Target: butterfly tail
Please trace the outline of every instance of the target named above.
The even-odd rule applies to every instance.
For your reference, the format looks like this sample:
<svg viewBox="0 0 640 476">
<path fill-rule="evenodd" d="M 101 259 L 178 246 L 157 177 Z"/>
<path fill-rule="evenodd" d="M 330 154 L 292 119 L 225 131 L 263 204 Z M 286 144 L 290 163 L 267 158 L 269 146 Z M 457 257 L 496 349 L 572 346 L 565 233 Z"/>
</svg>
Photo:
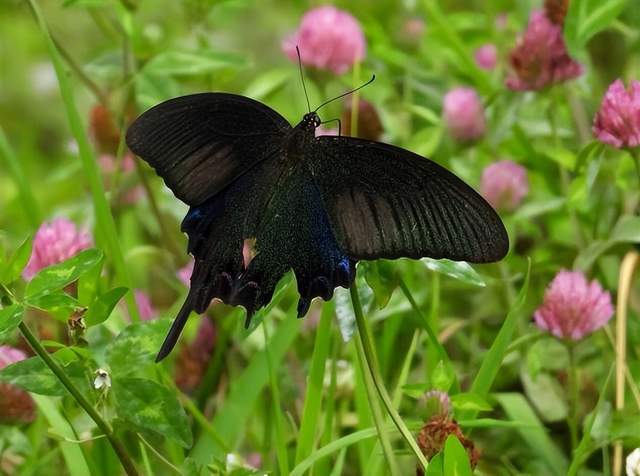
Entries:
<svg viewBox="0 0 640 476">
<path fill-rule="evenodd" d="M 193 308 L 192 297 L 191 293 L 190 293 L 173 322 L 171 327 L 156 357 L 155 362 L 159 362 L 165 358 L 173 350 Z"/>
</svg>

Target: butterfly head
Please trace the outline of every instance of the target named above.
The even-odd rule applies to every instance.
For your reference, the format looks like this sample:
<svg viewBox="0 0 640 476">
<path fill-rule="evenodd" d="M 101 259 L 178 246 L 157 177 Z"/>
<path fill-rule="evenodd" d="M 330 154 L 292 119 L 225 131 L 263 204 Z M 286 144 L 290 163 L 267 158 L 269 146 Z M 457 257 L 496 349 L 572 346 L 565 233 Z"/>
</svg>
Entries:
<svg viewBox="0 0 640 476">
<path fill-rule="evenodd" d="M 306 130 L 314 130 L 321 125 L 321 120 L 318 114 L 314 110 L 304 115 L 303 119 L 301 123 L 302 128 Z"/>
</svg>

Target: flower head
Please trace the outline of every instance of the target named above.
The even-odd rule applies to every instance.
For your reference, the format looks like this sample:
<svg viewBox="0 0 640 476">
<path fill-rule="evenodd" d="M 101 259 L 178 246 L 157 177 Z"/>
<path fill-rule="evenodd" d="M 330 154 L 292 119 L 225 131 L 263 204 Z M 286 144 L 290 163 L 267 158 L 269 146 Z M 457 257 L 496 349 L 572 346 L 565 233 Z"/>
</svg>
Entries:
<svg viewBox="0 0 640 476">
<path fill-rule="evenodd" d="M 439 415 L 435 415 L 422 427 L 417 437 L 417 441 L 418 445 L 425 456 L 429 460 L 438 453 L 443 450 L 445 443 L 449 435 L 455 435 L 466 450 L 472 468 L 475 468 L 480 458 L 480 454 L 479 450 L 475 448 L 474 443 L 464 435 L 459 425 L 452 419 L 448 416 Z M 425 474 L 419 469 L 418 474 Z"/>
<path fill-rule="evenodd" d="M 115 154 L 118 148 L 120 137 L 120 133 L 118 129 L 111 113 L 105 106 L 98 104 L 90 110 L 89 125 L 89 133 L 95 143 L 98 150 L 107 154 Z"/>
<path fill-rule="evenodd" d="M 74 223 L 64 218 L 57 218 L 48 223 L 43 223 L 35 234 L 31 257 L 23 273 L 24 278 L 28 280 L 32 278 L 37 272 L 46 267 L 59 263 L 76 255 L 81 251 L 90 247 L 94 244 L 89 232 L 85 230 L 79 230 Z"/>
<path fill-rule="evenodd" d="M 368 101 L 361 99 L 358 102 L 357 133 L 357 137 L 372 140 L 379 140 L 383 132 L 383 127 L 378 113 L 375 107 Z M 348 136 L 352 135 L 351 131 L 352 109 L 350 101 L 342 116 L 342 123 L 344 128 L 343 133 Z"/>
<path fill-rule="evenodd" d="M 451 411 L 451 402 L 448 393 L 438 390 L 430 390 L 424 394 L 424 398 L 427 404 L 429 410 L 433 410 L 430 412 L 435 415 L 449 416 Z"/>
<path fill-rule="evenodd" d="M 558 25 L 563 25 L 568 10 L 569 4 L 569 0 L 544 0 L 544 11 L 547 18 L 552 22 Z"/>
<path fill-rule="evenodd" d="M 111 378 L 108 372 L 102 368 L 98 368 L 94 373 L 95 377 L 93 384 L 95 389 L 102 389 L 100 388 L 108 389 L 112 386 Z"/>
<path fill-rule="evenodd" d="M 190 281 L 194 266 L 194 262 L 195 261 L 191 260 L 178 270 L 176 274 L 179 280 L 187 286 L 190 286 Z"/>
<path fill-rule="evenodd" d="M 0 383 L 0 424 L 5 424 L 28 423 L 35 419 L 35 405 L 33 400 L 29 394 L 20 388 L 8 383 Z M 0 346 L 0 369 L 27 358 L 26 354 L 21 350 L 7 346 Z"/>
<path fill-rule="evenodd" d="M 637 448 L 629 454 L 626 459 L 626 472 L 627 476 L 640 476 L 640 448 Z"/>
<path fill-rule="evenodd" d="M 508 88 L 515 90 L 540 90 L 551 85 L 569 80 L 580 76 L 583 70 L 581 65 L 569 57 L 566 48 L 562 34 L 562 27 L 553 23 L 540 11 L 533 11 L 526 31 L 510 54 L 510 61 L 514 73 L 505 81 Z"/>
<path fill-rule="evenodd" d="M 157 315 L 157 310 L 153 306 L 150 298 L 148 294 L 143 291 L 136 289 L 134 292 L 135 299 L 139 312 L 141 320 L 149 320 L 154 319 Z"/>
<path fill-rule="evenodd" d="M 355 63 L 362 60 L 365 56 L 366 46 L 365 38 L 359 23 L 353 16 L 332 6 L 321 6 L 307 12 L 303 17 L 297 32 L 283 42 L 282 47 L 284 52 L 290 59 L 297 61 L 296 45 L 299 47 L 302 63 L 307 66 L 328 70 L 336 74 L 343 74 Z"/>
<path fill-rule="evenodd" d="M 337 127 L 335 128 L 326 128 L 322 126 L 320 126 L 315 129 L 315 136 L 317 137 L 326 135 L 333 136 L 337 136 L 339 131 Z"/>
<path fill-rule="evenodd" d="M 446 125 L 453 138 L 459 141 L 468 141 L 480 138 L 485 132 L 486 124 L 483 107 L 479 97 L 475 90 L 472 88 L 459 87 L 451 90 L 445 95 L 443 103 L 443 114 Z"/>
<path fill-rule="evenodd" d="M 408 18 L 404 23 L 400 32 L 400 39 L 408 45 L 417 45 L 422 37 L 424 33 L 425 29 L 425 24 L 423 20 L 419 18 Z"/>
<path fill-rule="evenodd" d="M 482 46 L 477 49 L 474 54 L 474 58 L 477 65 L 481 68 L 485 70 L 491 70 L 495 68 L 497 61 L 497 47 L 493 44 L 489 43 Z"/>
<path fill-rule="evenodd" d="M 217 334 L 216 328 L 211 320 L 205 316 L 200 322 L 195 339 L 189 344 L 181 349 L 176 362 L 176 370 L 175 377 L 176 383 L 183 391 L 190 392 L 197 388 L 205 374 L 213 353 Z"/>
<path fill-rule="evenodd" d="M 536 325 L 557 337 L 579 340 L 603 326 L 613 317 L 613 309 L 610 294 L 602 289 L 601 285 L 595 280 L 589 283 L 584 275 L 580 272 L 561 270 L 555 277 L 545 292 L 543 304 L 534 314 Z"/>
<path fill-rule="evenodd" d="M 495 27 L 498 31 L 502 31 L 506 29 L 508 25 L 508 14 L 505 12 L 500 12 L 495 18 L 494 23 Z"/>
<path fill-rule="evenodd" d="M 595 117 L 593 128 L 593 132 L 597 139 L 616 148 L 627 147 L 636 147 L 640 145 L 640 81 L 632 81 L 627 91 L 622 81 L 618 79 L 610 85 L 603 99 L 599 110 Z"/>
<path fill-rule="evenodd" d="M 526 169 L 520 165 L 508 160 L 504 160 L 492 164 L 485 168 L 482 174 L 480 189 L 482 196 L 496 209 L 508 211 L 512 211 L 517 208 L 524 197 L 528 192 L 529 187 Z"/>
</svg>

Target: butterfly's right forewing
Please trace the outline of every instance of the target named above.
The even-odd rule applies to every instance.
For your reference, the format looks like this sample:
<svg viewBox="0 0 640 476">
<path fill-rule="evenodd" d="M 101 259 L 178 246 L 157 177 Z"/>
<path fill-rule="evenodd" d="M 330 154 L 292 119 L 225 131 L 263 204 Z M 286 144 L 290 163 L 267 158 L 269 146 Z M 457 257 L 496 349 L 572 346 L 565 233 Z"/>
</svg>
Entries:
<svg viewBox="0 0 640 476">
<path fill-rule="evenodd" d="M 126 139 L 128 147 L 152 166 L 178 198 L 190 205 L 198 206 L 216 194 L 257 164 L 277 153 L 285 135 L 291 128 L 290 124 L 278 113 L 261 103 L 246 97 L 224 93 L 203 93 L 175 98 L 160 104 L 143 113 L 128 129 Z"/>
<path fill-rule="evenodd" d="M 474 262 L 490 262 L 499 260 L 507 253 L 509 245 L 507 233 L 498 215 L 482 197 L 455 175 L 434 162 L 403 149 L 382 143 L 347 137 L 322 136 L 318 138 L 309 163 L 316 183 L 321 193 L 336 238 L 344 250 L 351 258 L 368 260 L 381 258 L 420 257 L 444 258 Z"/>
</svg>

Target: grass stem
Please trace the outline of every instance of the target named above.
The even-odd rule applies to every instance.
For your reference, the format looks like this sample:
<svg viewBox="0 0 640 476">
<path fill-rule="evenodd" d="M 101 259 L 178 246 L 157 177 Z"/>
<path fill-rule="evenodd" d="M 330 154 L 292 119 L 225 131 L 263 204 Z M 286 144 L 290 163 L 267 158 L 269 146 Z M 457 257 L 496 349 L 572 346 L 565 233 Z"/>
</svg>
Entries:
<svg viewBox="0 0 640 476">
<path fill-rule="evenodd" d="M 364 358 L 368 367 L 368 372 L 364 372 L 365 375 L 369 374 L 373 382 L 374 386 L 390 417 L 402 436 L 409 446 L 422 466 L 426 470 L 428 466 L 428 462 L 401 417 L 395 409 L 381 379 L 377 361 L 373 347 L 372 340 L 362 309 L 356 285 L 355 284 L 350 287 L 351 297 L 358 329 L 358 338 L 357 343 L 360 343 Z M 384 421 L 380 421 L 380 429 L 384 425 Z"/>
</svg>

